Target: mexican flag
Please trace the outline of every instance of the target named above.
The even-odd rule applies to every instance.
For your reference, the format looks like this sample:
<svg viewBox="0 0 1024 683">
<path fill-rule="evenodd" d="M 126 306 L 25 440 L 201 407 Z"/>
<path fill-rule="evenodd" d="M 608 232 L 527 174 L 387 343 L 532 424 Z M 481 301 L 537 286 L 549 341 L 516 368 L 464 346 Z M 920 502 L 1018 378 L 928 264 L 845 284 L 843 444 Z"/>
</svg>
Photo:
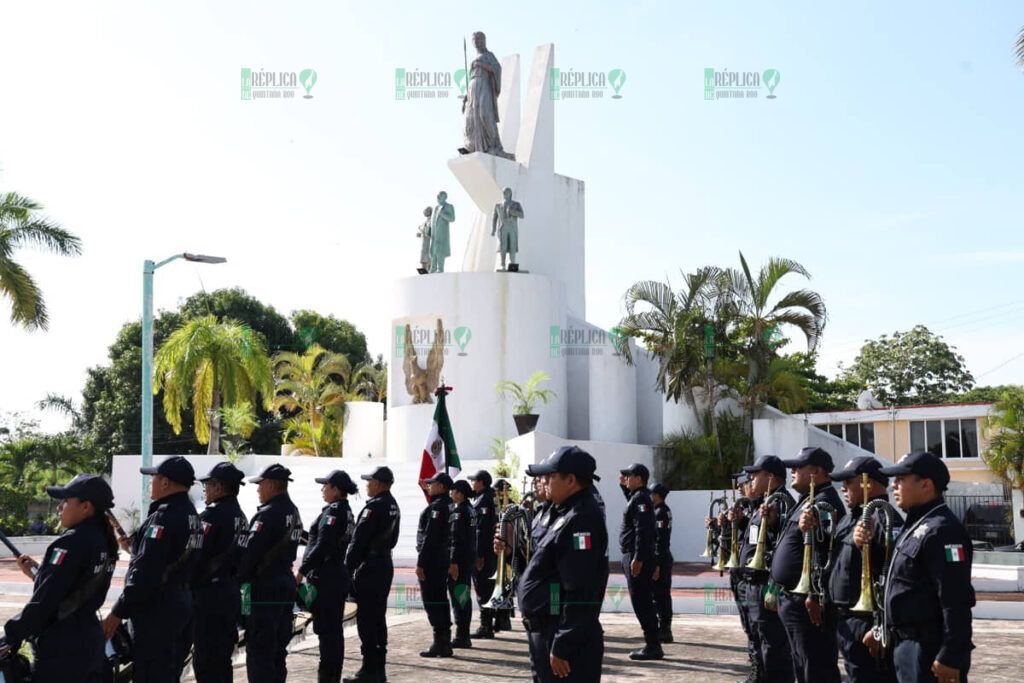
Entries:
<svg viewBox="0 0 1024 683">
<path fill-rule="evenodd" d="M 419 477 L 420 481 L 431 478 L 438 472 L 445 471 L 453 478 L 462 470 L 446 405 L 445 398 L 450 388 L 441 386 L 436 393 L 437 403 L 430 431 L 427 437 L 423 452 Z"/>
</svg>

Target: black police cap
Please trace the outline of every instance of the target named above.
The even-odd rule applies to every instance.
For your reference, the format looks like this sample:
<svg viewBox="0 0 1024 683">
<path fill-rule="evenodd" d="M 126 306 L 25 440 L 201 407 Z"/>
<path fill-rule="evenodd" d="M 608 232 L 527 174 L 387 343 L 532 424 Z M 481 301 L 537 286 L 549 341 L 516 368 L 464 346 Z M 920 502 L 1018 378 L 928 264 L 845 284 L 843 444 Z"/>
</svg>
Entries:
<svg viewBox="0 0 1024 683">
<path fill-rule="evenodd" d="M 782 461 L 784 466 L 791 469 L 795 469 L 811 465 L 821 467 L 827 472 L 832 472 L 834 465 L 831 456 L 828 452 L 821 448 L 817 447 L 804 447 L 795 458 Z"/>
<path fill-rule="evenodd" d="M 874 457 L 868 456 L 858 456 L 846 463 L 841 470 L 831 473 L 830 478 L 835 482 L 839 482 L 861 477 L 863 474 L 867 474 L 869 478 L 887 487 L 889 482 L 887 477 L 881 473 L 882 463 Z"/>
<path fill-rule="evenodd" d="M 327 484 L 334 486 L 346 494 L 353 494 L 358 492 L 358 487 L 344 470 L 333 470 L 327 476 L 314 478 L 316 483 Z"/>
<path fill-rule="evenodd" d="M 280 464 L 276 463 L 268 466 L 257 476 L 249 478 L 249 481 L 257 484 L 264 480 L 293 481 L 290 477 L 292 471 Z"/>
<path fill-rule="evenodd" d="M 491 474 L 485 470 L 480 470 L 474 474 L 466 477 L 470 481 L 474 481 L 478 480 L 483 482 L 485 486 L 491 486 L 493 480 Z"/>
<path fill-rule="evenodd" d="M 84 501 L 92 502 L 95 507 L 104 510 L 111 509 L 113 505 L 113 493 L 108 483 L 100 476 L 88 474 L 78 474 L 66 484 L 62 486 L 47 486 L 46 491 L 49 496 L 58 499 L 77 498 Z"/>
<path fill-rule="evenodd" d="M 543 475 L 556 473 L 573 474 L 599 481 L 600 477 L 595 474 L 596 468 L 596 462 L 590 454 L 576 446 L 563 446 L 543 462 L 533 467 L 534 473 Z"/>
<path fill-rule="evenodd" d="M 667 498 L 670 490 L 667 486 L 660 482 L 651 489 L 652 493 L 657 494 L 663 498 Z"/>
<path fill-rule="evenodd" d="M 432 477 L 424 481 L 428 484 L 433 483 L 440 483 L 447 489 L 451 489 L 453 482 L 450 476 L 444 472 L 438 472 Z"/>
<path fill-rule="evenodd" d="M 231 462 L 220 462 L 213 466 L 207 474 L 199 478 L 200 482 L 204 483 L 211 480 L 215 480 L 231 484 L 244 485 L 244 473 L 236 467 Z"/>
<path fill-rule="evenodd" d="M 934 482 L 936 489 L 940 491 L 945 490 L 950 480 L 949 470 L 943 461 L 932 453 L 925 451 L 915 451 L 903 456 L 898 462 L 891 466 L 881 468 L 880 471 L 883 475 L 892 476 L 914 474 L 920 477 L 930 479 Z"/>
<path fill-rule="evenodd" d="M 620 474 L 627 476 L 638 476 L 645 481 L 649 480 L 650 473 L 648 468 L 644 465 L 640 463 L 633 463 L 630 467 L 620 470 Z"/>
<path fill-rule="evenodd" d="M 465 480 L 458 480 L 453 483 L 451 489 L 458 491 L 467 498 L 472 497 L 473 493 L 471 484 Z"/>
<path fill-rule="evenodd" d="M 193 468 L 186 458 L 179 456 L 174 456 L 164 459 L 158 466 L 144 467 L 140 467 L 140 473 L 148 475 L 159 475 L 164 476 L 177 483 L 187 486 L 191 486 L 195 480 L 195 473 Z"/>
<path fill-rule="evenodd" d="M 754 464 L 743 468 L 744 473 L 754 474 L 760 471 L 765 471 L 775 476 L 785 478 L 786 474 L 786 468 L 781 459 L 776 455 L 767 454 L 759 457 L 755 460 Z"/>
<path fill-rule="evenodd" d="M 394 482 L 394 475 L 390 468 L 383 466 L 379 466 L 372 473 L 360 475 L 362 479 L 367 481 L 372 480 L 376 480 L 387 485 L 392 485 Z"/>
</svg>

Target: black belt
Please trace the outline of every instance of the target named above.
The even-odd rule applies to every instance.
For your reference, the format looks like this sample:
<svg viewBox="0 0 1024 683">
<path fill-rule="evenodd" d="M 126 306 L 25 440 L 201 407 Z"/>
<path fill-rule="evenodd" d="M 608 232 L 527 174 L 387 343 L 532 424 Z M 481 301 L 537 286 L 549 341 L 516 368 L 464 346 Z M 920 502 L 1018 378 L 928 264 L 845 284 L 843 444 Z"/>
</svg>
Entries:
<svg viewBox="0 0 1024 683">
<path fill-rule="evenodd" d="M 913 640 L 915 641 L 924 639 L 937 637 L 941 635 L 941 628 L 933 624 L 925 624 L 921 625 L 909 625 L 894 627 L 893 631 L 900 640 Z"/>
<path fill-rule="evenodd" d="M 541 632 L 557 624 L 560 617 L 552 615 L 541 614 L 530 617 L 523 617 L 522 622 L 525 630 L 529 633 L 534 633 Z"/>
</svg>

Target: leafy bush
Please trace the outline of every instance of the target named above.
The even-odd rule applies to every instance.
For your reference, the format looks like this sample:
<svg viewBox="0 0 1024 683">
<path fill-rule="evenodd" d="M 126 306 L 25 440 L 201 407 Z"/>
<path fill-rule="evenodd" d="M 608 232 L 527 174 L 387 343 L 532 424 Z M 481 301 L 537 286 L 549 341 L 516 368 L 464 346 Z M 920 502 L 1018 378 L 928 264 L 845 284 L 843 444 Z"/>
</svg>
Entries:
<svg viewBox="0 0 1024 683">
<path fill-rule="evenodd" d="M 0 485 L 0 510 L 4 510 L 6 514 L 0 515 L 0 531 L 9 536 L 21 535 L 25 534 L 31 521 L 28 515 L 28 509 L 29 503 L 32 499 L 32 494 L 4 485 Z"/>
<path fill-rule="evenodd" d="M 687 431 L 675 432 L 667 435 L 659 445 L 655 458 L 655 475 L 657 480 L 676 490 L 695 490 L 729 488 L 731 484 L 730 476 L 749 463 L 750 436 L 745 429 L 742 417 L 724 411 L 717 419 L 717 435 L 701 435 Z"/>
</svg>

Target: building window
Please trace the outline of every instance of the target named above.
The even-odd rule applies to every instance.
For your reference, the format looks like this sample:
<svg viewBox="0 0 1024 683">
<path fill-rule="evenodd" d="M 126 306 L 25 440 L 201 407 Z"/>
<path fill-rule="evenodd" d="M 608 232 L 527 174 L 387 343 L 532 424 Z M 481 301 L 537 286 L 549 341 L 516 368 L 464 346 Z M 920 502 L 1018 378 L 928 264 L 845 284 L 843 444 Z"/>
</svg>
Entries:
<svg viewBox="0 0 1024 683">
<path fill-rule="evenodd" d="M 963 419 L 917 421 L 910 422 L 910 443 L 912 451 L 925 450 L 941 457 L 949 458 L 978 457 L 978 436 L 976 418 Z"/>
<path fill-rule="evenodd" d="M 847 441 L 859 447 L 872 453 L 875 453 L 874 430 L 874 423 L 852 423 L 850 424 L 841 424 L 815 425 L 836 437 Z"/>
</svg>

